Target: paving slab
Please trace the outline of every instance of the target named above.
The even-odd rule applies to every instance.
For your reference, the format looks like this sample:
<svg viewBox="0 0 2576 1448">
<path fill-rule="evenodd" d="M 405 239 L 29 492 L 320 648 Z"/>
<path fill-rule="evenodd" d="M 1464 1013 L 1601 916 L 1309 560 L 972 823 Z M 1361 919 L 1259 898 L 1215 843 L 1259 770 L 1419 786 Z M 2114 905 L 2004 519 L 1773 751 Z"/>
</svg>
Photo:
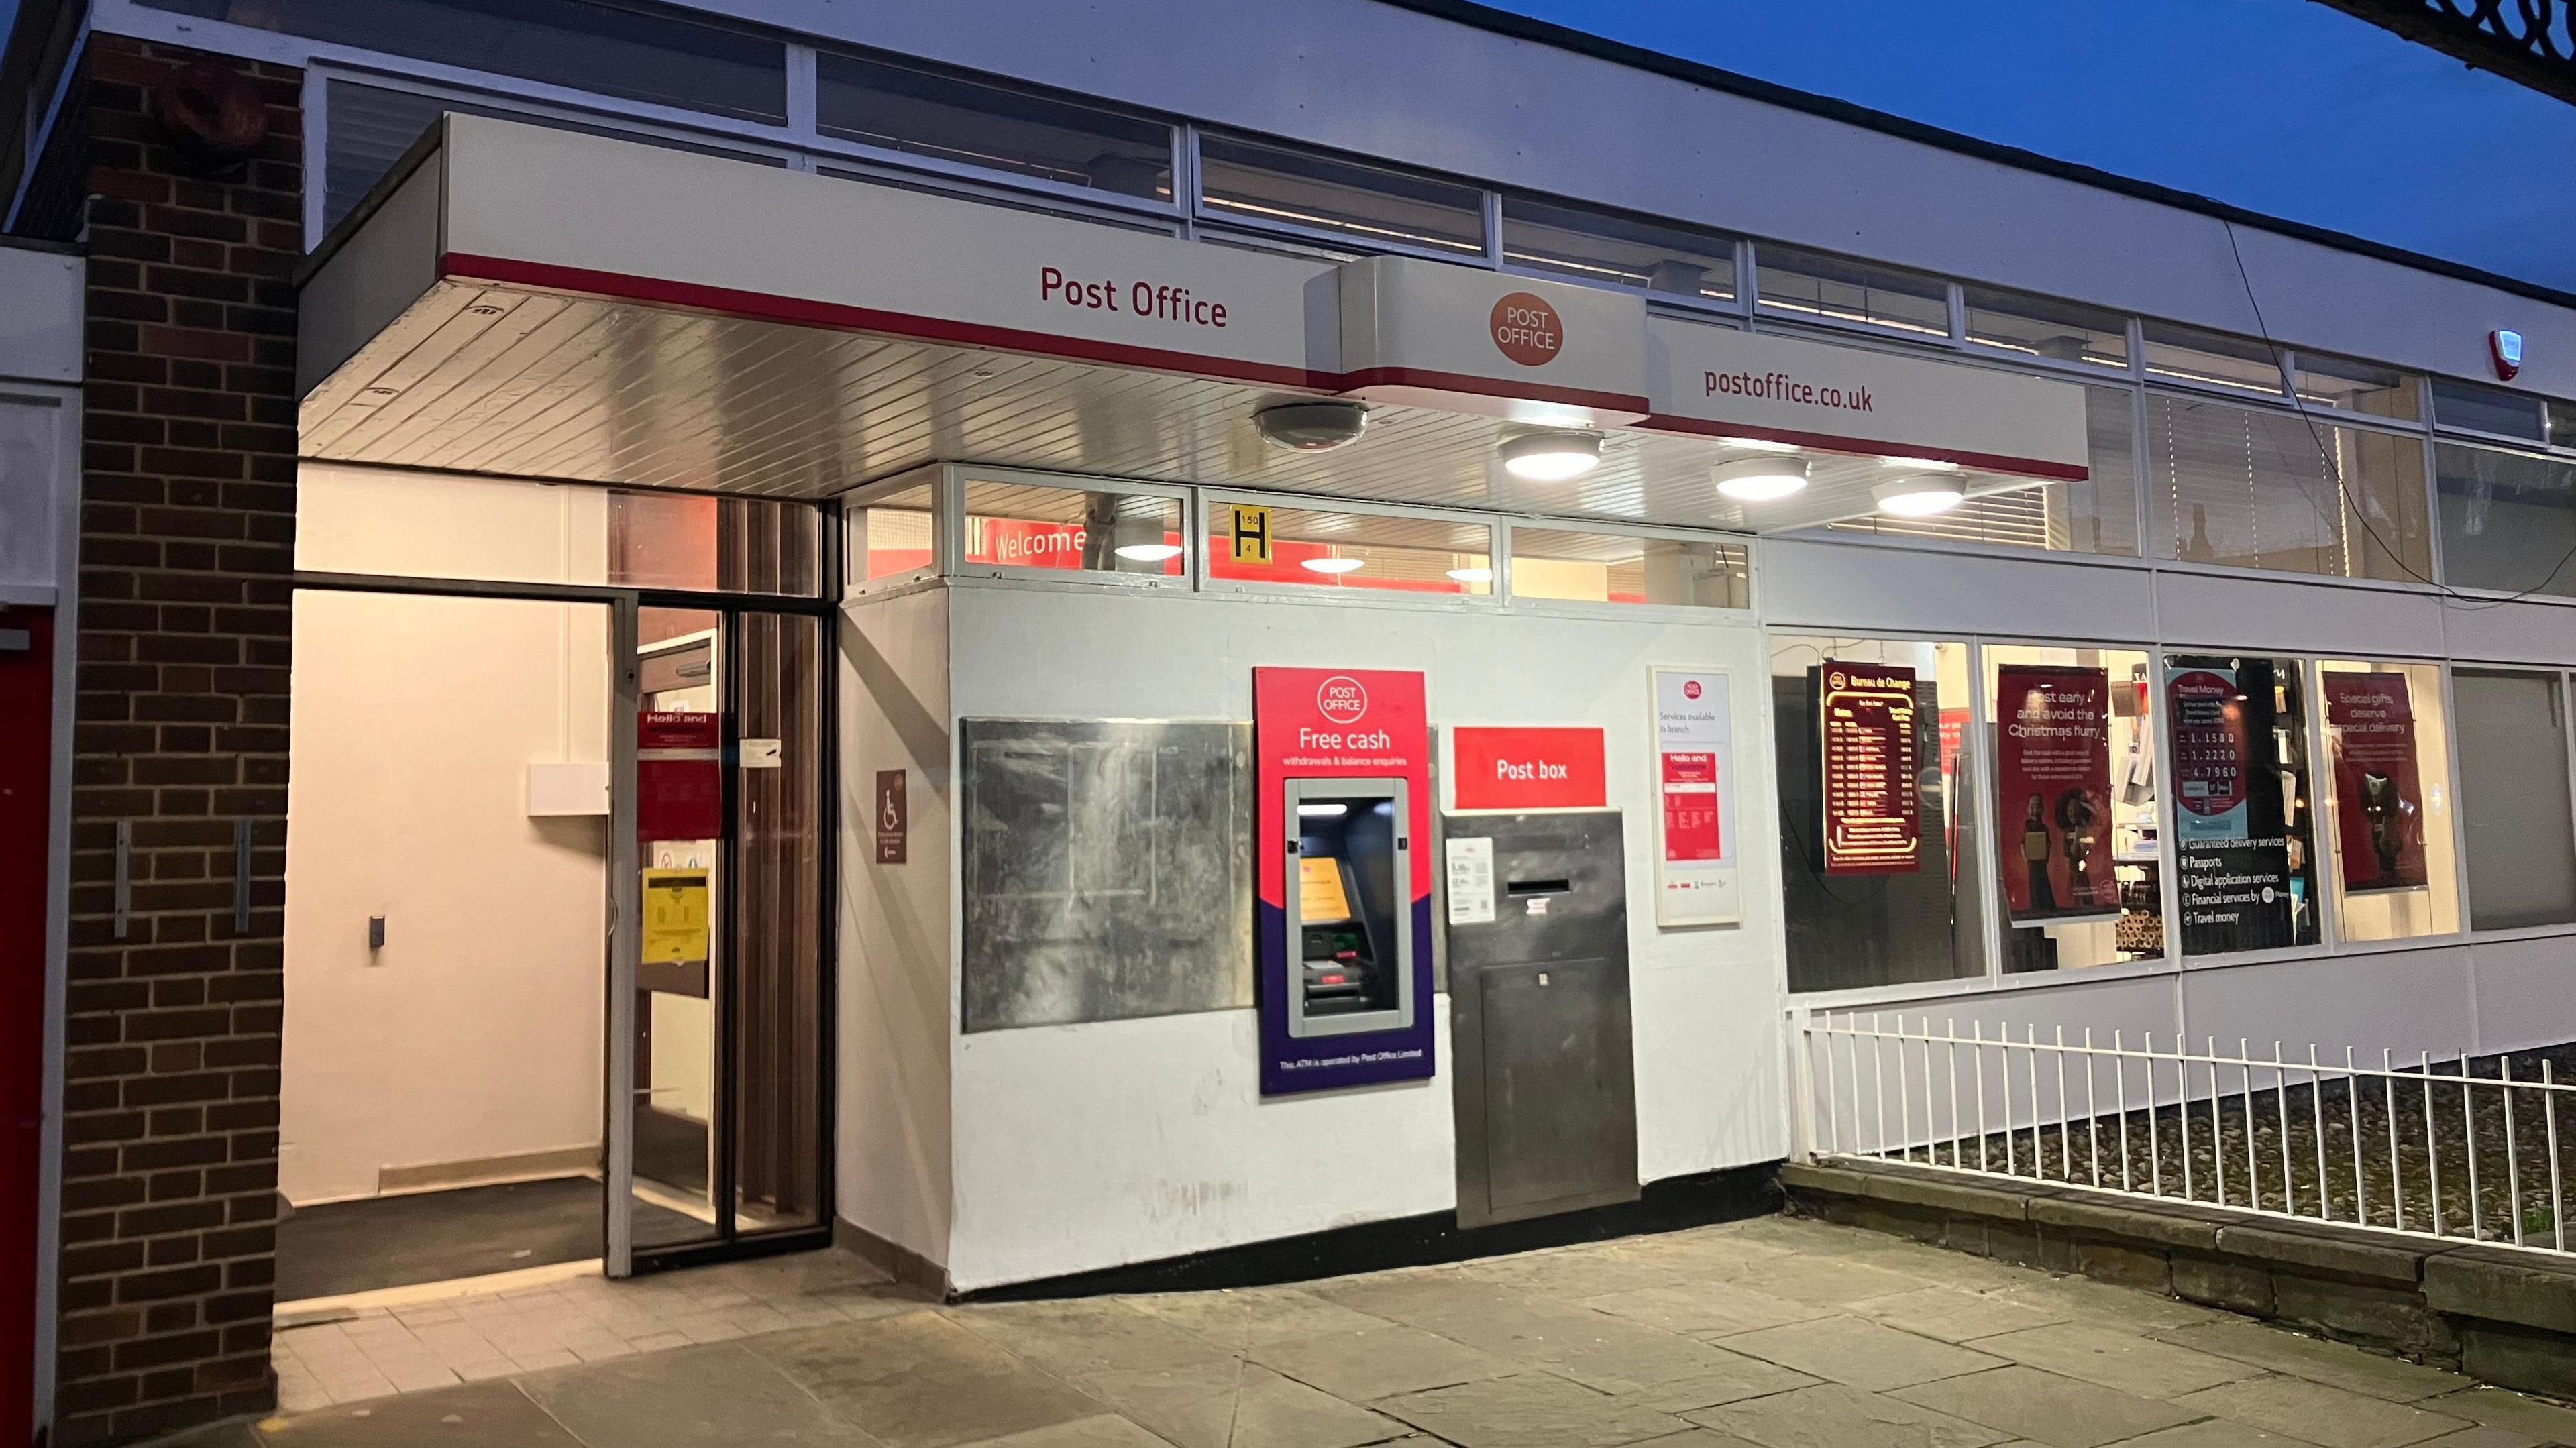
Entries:
<svg viewBox="0 0 2576 1448">
<path fill-rule="evenodd" d="M 947 1309 L 945 1315 L 962 1327 L 1041 1368 L 1067 1377 L 1094 1372 L 1220 1364 L 1232 1357 L 1227 1350 L 1163 1318 L 1138 1310 L 1115 1298 L 1091 1298 L 970 1306 Z"/>
<path fill-rule="evenodd" d="M 2393 1402 L 2408 1402 L 2459 1390 L 2463 1381 L 2458 1374 L 2374 1354 L 2345 1345 L 2307 1337 L 2273 1325 L 2239 1320 L 2149 1331 L 2149 1337 Z"/>
<path fill-rule="evenodd" d="M 1893 1390 L 1889 1395 L 2057 1448 L 2096 1448 L 2192 1421 L 2201 1415 L 2175 1405 L 2018 1365 Z"/>
<path fill-rule="evenodd" d="M 1678 1417 L 1620 1401 L 1548 1372 L 1530 1372 L 1397 1397 L 1379 1405 L 1384 1411 L 1463 1448 L 1614 1448 L 1685 1431 L 1690 1426 Z"/>
<path fill-rule="evenodd" d="M 2471 1426 L 2469 1421 L 2299 1378 L 2270 1376 L 2215 1387 L 2175 1398 L 2175 1405 L 2305 1439 L 2326 1448 L 2400 1448 Z"/>
<path fill-rule="evenodd" d="M 534 1374 L 518 1381 L 518 1386 L 587 1448 L 616 1448 L 649 1444 L 656 1448 L 744 1448 L 745 1444 L 805 1448 L 876 1448 L 876 1441 L 836 1415 L 771 1364 L 737 1344 L 719 1344 L 644 1355 Z M 456 1391 L 487 1391 L 511 1386 L 498 1381 Z"/>
<path fill-rule="evenodd" d="M 1985 1448 L 2005 1442 L 2009 1434 L 1894 1398 L 1828 1382 L 1817 1386 L 1684 1415 L 1691 1421 L 1745 1439 L 1766 1448 Z"/>
<path fill-rule="evenodd" d="M 2458 1392 L 2418 1402 L 2428 1410 L 2486 1425 L 2529 1435 L 2544 1442 L 2576 1444 L 2576 1409 L 2491 1386 L 2469 1386 Z"/>
<path fill-rule="evenodd" d="M 2147 1397 L 2167 1399 L 2261 1374 L 2261 1368 L 2087 1322 L 2072 1322 L 2041 1328 L 2033 1328 L 1975 1340 L 1974 1348 L 2048 1371 Z"/>
<path fill-rule="evenodd" d="M 1819 1379 L 1780 1365 L 1711 1346 L 1708 1351 L 1715 1356 L 1710 1365 L 1687 1376 L 1659 1381 L 1620 1393 L 1623 1398 L 1660 1411 L 1676 1414 L 1812 1385 Z M 1590 1386 L 1603 1387 L 1604 1383 L 1580 1378 Z M 1574 1376 L 1568 1369 L 1557 1370 Z"/>
<path fill-rule="evenodd" d="M 1686 1280 L 1667 1286 L 1648 1287 L 1580 1299 L 1578 1305 L 1664 1331 L 1698 1335 L 1719 1335 L 1756 1330 L 1832 1315 L 1833 1308 L 1776 1297 L 1730 1281 Z"/>
<path fill-rule="evenodd" d="M 1077 1380 L 1083 1390 L 1178 1448 L 1357 1448 L 1404 1435 L 1407 1426 L 1254 1364 L 1233 1360 L 1217 1368 L 1164 1369 L 1096 1374 Z"/>
<path fill-rule="evenodd" d="M 2285 1437 L 2236 1422 L 2224 1420 L 2205 1420 L 2193 1424 L 2162 1430 L 2133 1439 L 2121 1448 L 2316 1448 L 2306 1440 Z"/>
<path fill-rule="evenodd" d="M 1101 1415 L 983 1440 L 971 1448 L 1170 1448 L 1166 1441 L 1125 1418 L 1114 1415 Z"/>
<path fill-rule="evenodd" d="M 1514 1371 L 1519 1365 L 1407 1325 L 1388 1322 L 1377 1327 L 1254 1346 L 1249 1352 L 1250 1360 L 1353 1403 L 1501 1376 Z"/>
<path fill-rule="evenodd" d="M 1775 1263 L 1757 1265 L 1737 1279 L 1742 1285 L 1769 1295 L 1800 1302 L 1837 1307 L 1868 1299 L 1886 1297 L 1932 1285 L 1923 1279 L 1863 1263 L 1826 1256 L 1800 1255 Z"/>
<path fill-rule="evenodd" d="M 1885 1298 L 1869 1299 L 1852 1305 L 1849 1311 L 1902 1330 L 1954 1343 L 2067 1321 L 2064 1313 L 2010 1299 L 1948 1287 L 1930 1287 Z"/>
<path fill-rule="evenodd" d="M 492 1381 L 400 1395 L 360 1405 L 338 1407 L 260 1425 L 258 1440 L 242 1429 L 240 1443 L 251 1444 L 263 1439 L 275 1448 L 423 1448 L 444 1444 L 454 1448 L 579 1448 L 578 1438 L 511 1382 Z M 188 1448 L 212 1448 L 232 1440 L 200 1436 L 187 1440 Z"/>
<path fill-rule="evenodd" d="M 2552 1448 L 2535 1438 L 2501 1429 L 2480 1425 L 2427 1441 L 2421 1448 Z"/>
<path fill-rule="evenodd" d="M 1154 1294 L 1118 1299 L 1129 1306 L 1185 1329 L 1232 1353 L 1253 1345 L 1378 1326 L 1383 1320 L 1290 1286 L 1235 1290 Z"/>
<path fill-rule="evenodd" d="M 1467 1275 L 1511 1290 L 1549 1299 L 1571 1300 L 1635 1289 L 1669 1285 L 1680 1280 L 1681 1274 L 1671 1266 L 1614 1253 L 1595 1246 L 1509 1255 L 1469 1265 Z"/>
<path fill-rule="evenodd" d="M 845 1419 L 892 1448 L 942 1448 L 1068 1422 L 1102 1413 L 1099 1403 L 937 1313 L 918 1313 L 838 1326 L 777 1333 L 751 1340 L 747 1347 Z M 646 1368 L 664 1359 L 655 1355 L 622 1361 Z"/>
<path fill-rule="evenodd" d="M 1717 1345 L 1824 1379 L 1871 1391 L 1881 1391 L 2004 1366 L 2004 1359 L 1854 1317 L 1833 1317 L 1721 1338 Z"/>
</svg>

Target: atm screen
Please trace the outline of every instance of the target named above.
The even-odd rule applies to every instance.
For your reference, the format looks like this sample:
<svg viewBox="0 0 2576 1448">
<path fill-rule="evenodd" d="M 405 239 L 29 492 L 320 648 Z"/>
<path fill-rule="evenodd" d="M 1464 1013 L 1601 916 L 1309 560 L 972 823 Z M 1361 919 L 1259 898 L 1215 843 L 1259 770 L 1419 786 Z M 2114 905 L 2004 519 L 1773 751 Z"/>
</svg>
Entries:
<svg viewBox="0 0 2576 1448">
<path fill-rule="evenodd" d="M 1401 900 L 1397 808 L 1401 792 L 1372 782 L 1307 781 L 1294 801 L 1298 830 L 1294 943 L 1299 961 L 1294 973 L 1300 1019 L 1314 1027 L 1333 1029 L 1332 1021 L 1398 1011 L 1402 1004 Z"/>
</svg>

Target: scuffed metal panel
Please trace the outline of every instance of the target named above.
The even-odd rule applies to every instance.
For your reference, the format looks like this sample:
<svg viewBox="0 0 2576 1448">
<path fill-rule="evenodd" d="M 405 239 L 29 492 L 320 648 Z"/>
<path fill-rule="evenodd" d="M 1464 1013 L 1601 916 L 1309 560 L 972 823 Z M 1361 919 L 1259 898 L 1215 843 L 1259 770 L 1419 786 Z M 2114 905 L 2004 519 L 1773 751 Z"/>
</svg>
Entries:
<svg viewBox="0 0 2576 1448">
<path fill-rule="evenodd" d="M 963 1018 L 965 1031 L 1114 1020 L 1247 1007 L 1252 1003 L 1250 727 L 1238 722 L 961 720 L 964 915 Z"/>
</svg>

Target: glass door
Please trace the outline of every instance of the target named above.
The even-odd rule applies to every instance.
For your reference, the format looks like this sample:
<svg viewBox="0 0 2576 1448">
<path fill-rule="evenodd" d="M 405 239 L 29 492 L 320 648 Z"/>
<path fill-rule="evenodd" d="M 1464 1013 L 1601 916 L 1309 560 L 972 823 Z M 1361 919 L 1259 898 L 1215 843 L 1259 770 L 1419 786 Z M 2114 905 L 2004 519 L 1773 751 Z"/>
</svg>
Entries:
<svg viewBox="0 0 2576 1448">
<path fill-rule="evenodd" d="M 750 1238 L 826 1227 L 822 1154 L 826 831 L 822 618 L 747 607 L 639 602 L 629 616 L 625 672 L 632 694 L 620 825 L 632 857 L 622 862 L 620 945 L 611 974 L 611 1275 L 669 1265 Z"/>
</svg>

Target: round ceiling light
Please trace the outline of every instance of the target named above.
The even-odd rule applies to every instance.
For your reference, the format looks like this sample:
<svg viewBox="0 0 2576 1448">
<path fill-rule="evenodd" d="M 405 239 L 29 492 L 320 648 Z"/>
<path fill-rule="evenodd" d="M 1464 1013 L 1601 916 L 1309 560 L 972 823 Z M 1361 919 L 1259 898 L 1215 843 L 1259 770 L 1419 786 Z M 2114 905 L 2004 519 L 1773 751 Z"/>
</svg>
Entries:
<svg viewBox="0 0 2576 1448">
<path fill-rule="evenodd" d="M 1749 503 L 1775 501 L 1798 493 L 1809 484 L 1808 465 L 1803 459 L 1771 456 L 1763 456 L 1718 464 L 1712 470 L 1718 492 L 1732 500 Z"/>
<path fill-rule="evenodd" d="M 1934 516 L 1956 508 L 1964 499 L 1963 489 L 1955 478 L 1938 475 L 1920 475 L 1880 484 L 1873 489 L 1873 497 L 1879 511 L 1898 517 L 1915 518 Z"/>
<path fill-rule="evenodd" d="M 1888 456 L 1880 459 L 1881 465 L 1893 470 L 1917 473 L 1937 473 L 1956 472 L 1960 470 L 1960 464 L 1951 461 L 1918 457 Z"/>
<path fill-rule="evenodd" d="M 1122 559 L 1139 562 L 1162 562 L 1178 556 L 1184 551 L 1180 545 L 1168 543 L 1140 543 L 1120 546 L 1113 550 L 1116 556 Z"/>
<path fill-rule="evenodd" d="M 1252 419 L 1261 436 L 1272 445 L 1295 451 L 1312 452 L 1331 450 L 1358 440 L 1367 427 L 1368 411 L 1356 402 L 1319 400 L 1282 403 L 1257 411 Z"/>
<path fill-rule="evenodd" d="M 1466 584 L 1477 584 L 1490 583 L 1495 575 L 1490 567 L 1478 566 L 1469 566 L 1446 570 L 1446 576 L 1451 580 Z"/>
<path fill-rule="evenodd" d="M 1345 574 L 1365 567 L 1365 559 L 1343 556 L 1331 556 L 1302 560 L 1301 566 L 1312 571 L 1334 575 Z"/>
<path fill-rule="evenodd" d="M 1759 438 L 1730 436 L 1717 438 L 1716 442 L 1726 448 L 1743 451 L 1782 454 L 1795 454 L 1801 450 L 1797 444 Z"/>
<path fill-rule="evenodd" d="M 1529 432 L 1503 441 L 1496 453 L 1506 471 L 1520 480 L 1557 483 L 1590 473 L 1601 461 L 1602 440 L 1597 434 L 1568 431 Z"/>
</svg>

